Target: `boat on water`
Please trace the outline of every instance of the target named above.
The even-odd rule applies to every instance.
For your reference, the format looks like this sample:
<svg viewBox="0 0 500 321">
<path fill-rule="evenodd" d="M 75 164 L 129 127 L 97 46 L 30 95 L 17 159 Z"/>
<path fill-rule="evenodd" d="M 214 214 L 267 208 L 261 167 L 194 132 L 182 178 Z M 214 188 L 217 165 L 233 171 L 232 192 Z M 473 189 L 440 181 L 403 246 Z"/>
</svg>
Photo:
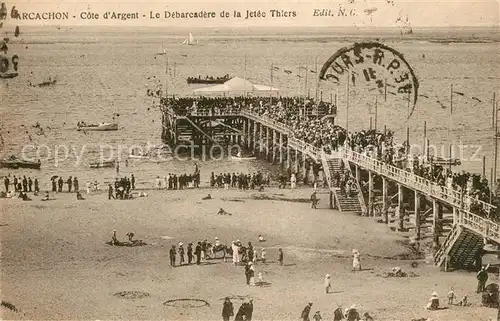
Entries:
<svg viewBox="0 0 500 321">
<path fill-rule="evenodd" d="M 17 157 L 12 155 L 8 158 L 1 160 L 0 161 L 0 167 L 10 168 L 14 169 L 21 168 L 40 169 L 41 165 L 41 164 L 40 160 L 36 161 L 31 161 L 18 158 Z"/>
<path fill-rule="evenodd" d="M 160 51 L 156 54 L 159 55 L 166 55 L 166 49 L 164 48 L 163 41 L 162 44 Z"/>
<path fill-rule="evenodd" d="M 193 33 L 189 33 L 188 37 L 182 42 L 182 44 L 193 45 L 198 44 L 198 40 L 194 38 L 195 37 L 191 34 Z"/>
<path fill-rule="evenodd" d="M 19 26 L 16 26 L 14 35 L 16 36 L 14 37 L 18 37 L 20 33 L 20 31 Z"/>
<path fill-rule="evenodd" d="M 83 122 L 78 122 L 77 127 L 77 131 L 111 131 L 118 130 L 119 128 L 117 123 L 111 123 L 91 124 L 87 124 Z"/>
<path fill-rule="evenodd" d="M 188 77 L 186 80 L 188 84 L 222 84 L 231 79 L 232 77 L 228 75 L 226 75 L 222 77 L 215 77 L 217 78 L 212 77 L 208 77 L 208 76 L 204 78 L 198 77 L 199 78 L 193 77 Z"/>
<path fill-rule="evenodd" d="M 89 163 L 89 167 L 92 168 L 110 168 L 115 167 L 116 163 L 116 161 L 114 160 L 110 161 L 93 162 Z"/>
</svg>

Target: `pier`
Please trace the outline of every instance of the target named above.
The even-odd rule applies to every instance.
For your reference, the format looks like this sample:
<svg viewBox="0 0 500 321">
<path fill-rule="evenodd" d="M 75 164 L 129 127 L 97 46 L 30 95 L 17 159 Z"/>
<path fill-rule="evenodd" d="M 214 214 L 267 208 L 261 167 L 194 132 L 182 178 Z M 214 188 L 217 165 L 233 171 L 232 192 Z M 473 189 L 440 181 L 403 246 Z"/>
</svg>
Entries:
<svg viewBox="0 0 500 321">
<path fill-rule="evenodd" d="M 434 264 L 446 270 L 477 268 L 481 266 L 485 243 L 500 244 L 500 225 L 478 214 L 469 204 L 475 204 L 488 214 L 495 210 L 494 206 L 456 190 L 438 184 L 413 173 L 380 161 L 365 154 L 356 152 L 346 147 L 340 148 L 336 151 L 327 151 L 295 138 L 291 129 L 286 125 L 268 117 L 258 114 L 246 109 L 231 109 L 218 113 L 214 111 L 179 114 L 164 105 L 162 115 L 163 122 L 162 137 L 165 143 L 176 145 L 191 141 L 200 146 L 209 146 L 218 142 L 235 143 L 249 150 L 259 157 L 279 166 L 289 173 L 295 173 L 298 181 L 302 181 L 307 184 L 312 172 L 316 182 L 321 171 L 324 184 L 318 184 L 318 192 L 329 196 L 329 208 L 349 212 L 354 212 L 367 217 L 375 217 L 380 223 L 388 225 L 391 229 L 407 233 L 417 248 L 423 241 L 432 241 L 434 252 Z M 352 195 L 342 192 L 332 177 L 346 171 L 355 182 L 357 192 Z M 333 116 L 327 113 L 302 116 L 320 119 Z"/>
</svg>

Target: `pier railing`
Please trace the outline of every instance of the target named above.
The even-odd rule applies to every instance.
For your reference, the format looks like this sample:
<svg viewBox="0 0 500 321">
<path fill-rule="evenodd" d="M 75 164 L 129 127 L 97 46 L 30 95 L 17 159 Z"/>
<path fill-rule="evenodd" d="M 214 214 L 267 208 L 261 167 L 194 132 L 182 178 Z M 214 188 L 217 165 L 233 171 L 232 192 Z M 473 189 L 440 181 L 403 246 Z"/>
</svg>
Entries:
<svg viewBox="0 0 500 321">
<path fill-rule="evenodd" d="M 418 176 L 411 172 L 409 172 L 367 156 L 344 148 L 343 156 L 348 160 L 355 164 L 392 179 L 402 184 L 428 195 L 432 196 L 458 208 L 463 208 L 464 204 L 468 203 L 470 204 L 476 202 L 482 205 L 483 209 L 488 213 L 494 208 L 496 207 L 485 202 L 471 198 L 470 196 L 438 184 L 422 177 Z"/>
<path fill-rule="evenodd" d="M 242 110 L 239 114 L 248 118 L 259 122 L 263 125 L 272 129 L 282 132 L 283 134 L 290 135 L 290 130 L 288 126 L 269 117 L 264 115 L 260 115 L 256 113 L 246 110 Z"/>
</svg>

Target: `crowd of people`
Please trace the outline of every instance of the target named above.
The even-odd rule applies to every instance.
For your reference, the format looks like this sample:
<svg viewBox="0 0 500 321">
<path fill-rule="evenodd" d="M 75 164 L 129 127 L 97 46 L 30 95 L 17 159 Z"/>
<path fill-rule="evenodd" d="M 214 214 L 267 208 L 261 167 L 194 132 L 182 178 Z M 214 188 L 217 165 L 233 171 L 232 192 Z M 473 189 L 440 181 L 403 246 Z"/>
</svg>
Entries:
<svg viewBox="0 0 500 321">
<path fill-rule="evenodd" d="M 216 174 L 212 171 L 210 178 L 210 187 L 229 189 L 230 188 L 237 188 L 241 190 L 255 189 L 257 187 L 266 186 L 270 185 L 271 178 L 269 173 L 264 174 L 259 171 L 256 173 L 249 174 L 239 173 L 222 173 Z"/>
<path fill-rule="evenodd" d="M 180 190 L 187 188 L 198 188 L 200 183 L 200 172 L 196 172 L 192 174 L 191 173 L 187 174 L 185 173 L 178 175 L 173 173 L 169 173 L 161 179 L 159 175 L 155 180 L 155 188 L 159 190 L 165 189 L 166 190 L 175 190 L 179 189 Z"/>
</svg>

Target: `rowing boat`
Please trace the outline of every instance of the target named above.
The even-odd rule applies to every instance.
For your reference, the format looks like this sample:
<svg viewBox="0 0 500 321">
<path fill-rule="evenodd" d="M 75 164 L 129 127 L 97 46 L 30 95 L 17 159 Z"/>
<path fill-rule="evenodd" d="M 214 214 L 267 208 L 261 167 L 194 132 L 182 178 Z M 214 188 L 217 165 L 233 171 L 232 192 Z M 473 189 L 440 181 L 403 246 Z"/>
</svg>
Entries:
<svg viewBox="0 0 500 321">
<path fill-rule="evenodd" d="M 99 124 L 81 124 L 77 127 L 77 131 L 111 131 L 118 130 L 118 124 L 114 123 L 103 123 Z"/>
</svg>

